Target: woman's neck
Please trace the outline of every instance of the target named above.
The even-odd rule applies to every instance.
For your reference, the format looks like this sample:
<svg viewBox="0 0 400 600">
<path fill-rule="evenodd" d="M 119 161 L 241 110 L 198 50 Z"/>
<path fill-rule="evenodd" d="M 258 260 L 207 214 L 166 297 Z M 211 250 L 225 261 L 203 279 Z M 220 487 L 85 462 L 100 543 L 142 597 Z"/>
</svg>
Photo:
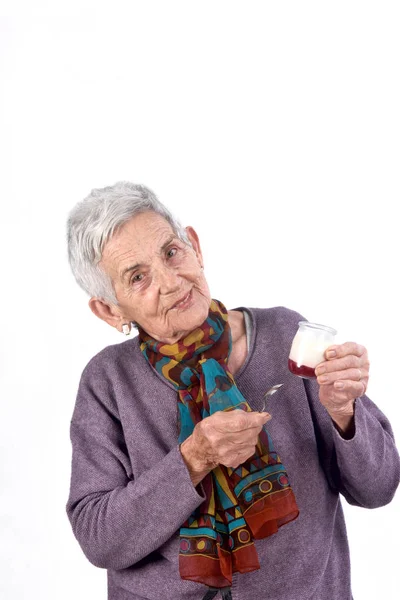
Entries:
<svg viewBox="0 0 400 600">
<path fill-rule="evenodd" d="M 233 376 L 241 368 L 245 361 L 247 356 L 247 347 L 246 332 L 243 311 L 228 311 L 228 319 L 232 335 L 232 351 L 228 360 L 228 367 Z"/>
<path fill-rule="evenodd" d="M 246 333 L 245 325 L 243 313 L 242 311 L 228 311 L 228 318 L 229 324 L 231 328 L 232 338 L 232 343 L 234 344 L 243 337 Z"/>
</svg>

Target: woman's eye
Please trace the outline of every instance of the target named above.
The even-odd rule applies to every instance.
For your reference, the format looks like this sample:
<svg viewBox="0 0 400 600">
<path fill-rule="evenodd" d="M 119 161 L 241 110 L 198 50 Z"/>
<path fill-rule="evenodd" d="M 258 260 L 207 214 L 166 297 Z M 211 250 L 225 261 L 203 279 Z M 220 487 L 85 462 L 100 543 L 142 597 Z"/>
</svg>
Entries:
<svg viewBox="0 0 400 600">
<path fill-rule="evenodd" d="M 173 247 L 175 248 L 170 248 L 167 252 L 168 259 L 169 258 L 171 258 L 176 255 L 177 251 L 177 248 Z"/>
<path fill-rule="evenodd" d="M 132 282 L 138 282 L 142 280 L 143 276 L 143 274 L 139 273 L 141 274 L 137 274 L 132 277 Z"/>
</svg>

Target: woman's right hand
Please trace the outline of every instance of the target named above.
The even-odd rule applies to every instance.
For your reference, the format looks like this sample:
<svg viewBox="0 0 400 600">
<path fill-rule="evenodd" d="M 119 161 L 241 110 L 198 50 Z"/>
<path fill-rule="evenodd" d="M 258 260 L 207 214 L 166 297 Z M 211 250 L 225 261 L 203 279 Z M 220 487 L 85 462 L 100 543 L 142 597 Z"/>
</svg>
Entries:
<svg viewBox="0 0 400 600">
<path fill-rule="evenodd" d="M 188 468 L 193 484 L 197 485 L 210 471 L 220 464 L 227 467 L 236 468 L 254 454 L 259 435 L 263 426 L 271 417 L 270 413 L 246 412 L 239 409 L 227 412 L 219 411 L 199 422 L 195 427 L 191 435 L 180 446 L 181 453 Z"/>
</svg>

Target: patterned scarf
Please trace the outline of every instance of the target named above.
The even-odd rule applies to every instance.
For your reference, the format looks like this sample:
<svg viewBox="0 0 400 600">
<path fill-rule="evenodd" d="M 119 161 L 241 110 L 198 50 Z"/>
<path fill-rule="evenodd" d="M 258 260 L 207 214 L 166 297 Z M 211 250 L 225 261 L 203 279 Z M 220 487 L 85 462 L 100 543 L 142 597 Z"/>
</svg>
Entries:
<svg viewBox="0 0 400 600">
<path fill-rule="evenodd" d="M 264 427 L 260 434 L 254 455 L 236 469 L 219 465 L 204 478 L 201 483 L 206 499 L 190 516 L 180 529 L 180 544 L 179 567 L 181 578 L 200 582 L 215 588 L 221 588 L 232 585 L 232 572 L 249 572 L 260 568 L 254 539 L 262 539 L 276 532 L 278 528 L 296 518 L 299 513 L 286 471 L 274 448 L 269 434 Z M 145 357 L 152 366 L 177 389 L 180 423 L 179 444 L 190 435 L 198 422 L 218 411 L 242 410 L 249 413 L 251 409 L 236 385 L 227 363 L 232 347 L 231 332 L 226 308 L 218 300 L 212 300 L 208 317 L 204 323 L 185 337 L 172 345 L 156 341 L 139 328 L 140 347 Z"/>
</svg>

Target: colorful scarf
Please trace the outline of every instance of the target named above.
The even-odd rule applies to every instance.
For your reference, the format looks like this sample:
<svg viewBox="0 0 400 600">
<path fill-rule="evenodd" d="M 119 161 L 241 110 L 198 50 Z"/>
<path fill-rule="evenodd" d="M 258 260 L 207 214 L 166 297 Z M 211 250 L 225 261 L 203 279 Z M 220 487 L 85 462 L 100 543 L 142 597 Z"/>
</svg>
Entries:
<svg viewBox="0 0 400 600">
<path fill-rule="evenodd" d="M 181 578 L 200 582 L 215 588 L 221 588 L 232 585 L 232 572 L 249 572 L 260 568 L 254 540 L 264 538 L 276 532 L 279 527 L 295 519 L 299 513 L 286 471 L 275 450 L 268 431 L 264 427 L 260 434 L 254 455 L 236 469 L 219 465 L 204 478 L 201 483 L 206 499 L 190 516 L 180 529 L 180 544 L 179 567 Z M 140 349 L 152 367 L 177 389 L 180 426 L 179 443 L 183 442 L 192 432 L 198 422 L 218 411 L 243 410 L 249 413 L 251 409 L 236 385 L 227 363 L 232 347 L 231 332 L 226 308 L 218 300 L 212 300 L 208 317 L 204 323 L 185 337 L 172 345 L 156 341 L 139 328 Z"/>
</svg>

